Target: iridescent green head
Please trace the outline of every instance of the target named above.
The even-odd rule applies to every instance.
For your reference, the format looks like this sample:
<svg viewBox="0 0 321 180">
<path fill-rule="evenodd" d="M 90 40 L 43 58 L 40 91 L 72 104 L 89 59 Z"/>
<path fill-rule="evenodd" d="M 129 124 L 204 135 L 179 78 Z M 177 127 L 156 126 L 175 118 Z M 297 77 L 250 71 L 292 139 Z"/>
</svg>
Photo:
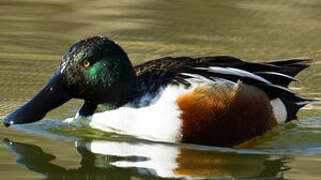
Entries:
<svg viewBox="0 0 321 180">
<path fill-rule="evenodd" d="M 132 65 L 129 60 L 127 55 L 121 47 L 111 40 L 105 37 L 97 36 L 82 40 L 70 47 L 64 56 L 59 66 L 57 71 L 45 87 L 32 99 L 27 103 L 5 118 L 3 122 L 7 126 L 14 124 L 24 123 L 37 121 L 43 118 L 47 112 L 63 104 L 72 98 L 79 98 L 84 99 L 86 103 L 81 110 L 87 113 L 92 113 L 98 104 L 108 104 L 115 107 L 121 106 L 133 98 L 135 90 L 136 76 Z"/>
<path fill-rule="evenodd" d="M 73 97 L 80 98 L 101 103 L 122 103 L 130 98 L 134 91 L 136 76 L 133 67 L 129 60 L 127 55 L 120 46 L 105 37 L 95 37 L 85 39 L 71 46 L 64 56 L 59 66 L 58 71 L 62 76 L 67 88 L 70 89 Z"/>
</svg>

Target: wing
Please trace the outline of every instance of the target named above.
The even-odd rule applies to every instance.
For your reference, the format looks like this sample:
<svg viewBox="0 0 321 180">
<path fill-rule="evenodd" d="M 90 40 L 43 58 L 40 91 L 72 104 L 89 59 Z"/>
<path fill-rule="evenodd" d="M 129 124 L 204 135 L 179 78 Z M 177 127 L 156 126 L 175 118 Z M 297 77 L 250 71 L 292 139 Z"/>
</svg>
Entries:
<svg viewBox="0 0 321 180">
<path fill-rule="evenodd" d="M 202 57 L 198 58 L 182 57 L 173 58 L 171 57 L 167 57 L 146 62 L 135 67 L 136 74 L 139 79 L 143 79 L 150 82 L 161 81 L 158 83 L 170 82 L 174 81 L 175 82 L 182 83 L 188 86 L 190 84 L 185 80 L 194 76 L 192 75 L 200 75 L 206 78 L 212 79 L 215 78 L 222 78 L 234 81 L 240 80 L 247 83 L 258 87 L 264 91 L 270 96 L 273 96 L 273 91 L 285 93 L 294 93 L 287 88 L 290 82 L 298 80 L 293 77 L 299 72 L 308 67 L 308 65 L 303 63 L 310 60 L 306 59 L 296 59 L 266 63 L 256 63 L 246 62 L 233 57 L 223 56 L 216 56 L 214 57 Z"/>
<path fill-rule="evenodd" d="M 296 96 L 294 92 L 288 88 L 289 83 L 297 80 L 294 76 L 309 66 L 305 63 L 311 60 L 309 59 L 294 59 L 270 62 L 260 63 L 246 62 L 236 58 L 227 56 L 214 56 L 212 57 L 201 57 L 197 58 L 183 57 L 179 57 L 175 58 L 171 57 L 166 57 L 146 62 L 135 67 L 136 74 L 140 83 L 140 88 L 145 91 L 154 92 L 160 87 L 165 84 L 172 83 L 184 84 L 186 86 L 190 86 L 188 79 L 195 77 L 201 77 L 214 80 L 216 78 L 221 78 L 236 82 L 240 80 L 243 82 L 257 87 L 264 91 L 271 99 L 280 98 L 289 108 L 290 114 L 294 114 L 294 117 L 299 108 L 313 101 Z"/>
</svg>

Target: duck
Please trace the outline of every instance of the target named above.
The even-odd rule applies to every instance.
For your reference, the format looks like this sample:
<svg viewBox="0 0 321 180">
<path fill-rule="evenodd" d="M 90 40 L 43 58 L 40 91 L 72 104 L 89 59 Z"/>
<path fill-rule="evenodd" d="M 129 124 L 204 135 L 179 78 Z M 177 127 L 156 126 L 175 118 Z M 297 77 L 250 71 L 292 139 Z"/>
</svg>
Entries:
<svg viewBox="0 0 321 180">
<path fill-rule="evenodd" d="M 311 59 L 294 59 L 265 62 L 247 62 L 231 56 L 185 57 L 165 57 L 149 61 L 135 66 L 131 63 L 127 54 L 115 41 L 103 36 L 96 36 L 81 40 L 70 47 L 62 58 L 57 70 L 44 88 L 28 102 L 7 116 L 3 121 L 4 125 L 8 127 L 12 125 L 36 122 L 44 118 L 47 112 L 60 106 L 73 98 L 83 99 L 84 103 L 74 118 L 65 122 L 84 124 L 99 130 L 133 136 L 144 139 L 174 143 L 186 143 L 215 146 L 230 147 L 241 144 L 255 137 L 264 135 L 272 130 L 277 125 L 286 123 L 296 118 L 297 111 L 304 106 L 315 101 L 297 96 L 295 92 L 287 87 L 291 82 L 298 81 L 295 76 L 310 65 L 306 64 Z"/>
</svg>

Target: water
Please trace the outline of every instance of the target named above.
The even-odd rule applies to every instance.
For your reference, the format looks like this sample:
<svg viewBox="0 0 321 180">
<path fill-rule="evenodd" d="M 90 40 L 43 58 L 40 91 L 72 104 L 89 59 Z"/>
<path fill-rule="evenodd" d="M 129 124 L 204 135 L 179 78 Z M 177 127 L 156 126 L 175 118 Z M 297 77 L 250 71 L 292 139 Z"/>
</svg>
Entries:
<svg viewBox="0 0 321 180">
<path fill-rule="evenodd" d="M 259 1 L 255 0 L 207 1 L 178 0 L 172 1 L 140 0 L 134 1 L 126 0 L 118 2 L 109 1 L 61 1 L 57 0 L 47 1 L 30 0 L 26 1 L 2 0 L 0 6 L 0 112 L 1 119 L 27 101 L 43 87 L 54 72 L 66 49 L 75 42 L 86 37 L 103 34 L 118 42 L 127 52 L 131 60 L 136 64 L 151 59 L 167 56 L 188 56 L 229 55 L 252 61 L 262 61 L 292 58 L 312 58 L 311 67 L 298 76 L 301 82 L 290 84 L 301 96 L 320 99 L 321 39 L 321 3 L 317 0 L 283 0 Z M 9 128 L 0 125 L 0 175 L 1 179 L 140 179 L 156 179 L 180 177 L 188 177 L 226 179 L 321 179 L 321 103 L 315 103 L 307 106 L 298 113 L 298 120 L 276 128 L 271 134 L 256 138 L 251 145 L 233 149 L 181 144 L 170 144 L 146 141 L 120 135 L 105 133 L 90 129 L 67 126 L 60 121 L 74 115 L 82 101 L 74 100 L 48 114 L 44 120 L 37 123 Z"/>
</svg>

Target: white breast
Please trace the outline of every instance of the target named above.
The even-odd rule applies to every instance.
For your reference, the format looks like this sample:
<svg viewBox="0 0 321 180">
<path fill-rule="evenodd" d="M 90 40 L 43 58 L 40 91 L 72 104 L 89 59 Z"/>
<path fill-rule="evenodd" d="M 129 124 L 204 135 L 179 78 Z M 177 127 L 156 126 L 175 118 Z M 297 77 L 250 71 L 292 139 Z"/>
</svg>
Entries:
<svg viewBox="0 0 321 180">
<path fill-rule="evenodd" d="M 100 113 L 95 113 L 92 117 L 86 118 L 77 117 L 70 122 L 79 124 L 79 123 L 88 125 L 93 128 L 108 132 L 112 132 L 140 137 L 141 138 L 152 140 L 168 142 L 178 142 L 180 139 L 182 122 L 179 117 L 181 112 L 175 101 L 181 95 L 192 91 L 195 87 L 193 86 L 187 89 L 183 86 L 169 85 L 162 91 L 159 99 L 152 105 L 140 108 L 134 108 L 129 104 L 123 107 L 117 109 Z"/>
</svg>

